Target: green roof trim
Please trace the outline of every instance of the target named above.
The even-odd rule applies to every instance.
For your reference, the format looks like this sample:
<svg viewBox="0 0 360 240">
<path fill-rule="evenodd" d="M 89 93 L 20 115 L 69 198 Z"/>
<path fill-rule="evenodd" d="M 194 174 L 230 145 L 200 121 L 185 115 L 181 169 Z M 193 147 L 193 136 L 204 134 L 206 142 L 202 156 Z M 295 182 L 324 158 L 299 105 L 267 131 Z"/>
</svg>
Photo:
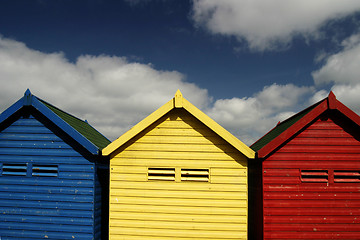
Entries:
<svg viewBox="0 0 360 240">
<path fill-rule="evenodd" d="M 89 124 L 87 122 L 80 119 L 67 113 L 60 109 L 46 102 L 41 99 L 37 98 L 42 103 L 59 117 L 87 139 L 101 150 L 107 146 L 111 141 L 109 140 Z"/>
<path fill-rule="evenodd" d="M 323 101 L 323 100 L 319 102 L 296 114 L 291 117 L 280 123 L 271 130 L 261 138 L 249 147 L 253 150 L 257 152 L 258 151 L 278 136 L 282 133 L 301 119 L 317 106 Z"/>
</svg>

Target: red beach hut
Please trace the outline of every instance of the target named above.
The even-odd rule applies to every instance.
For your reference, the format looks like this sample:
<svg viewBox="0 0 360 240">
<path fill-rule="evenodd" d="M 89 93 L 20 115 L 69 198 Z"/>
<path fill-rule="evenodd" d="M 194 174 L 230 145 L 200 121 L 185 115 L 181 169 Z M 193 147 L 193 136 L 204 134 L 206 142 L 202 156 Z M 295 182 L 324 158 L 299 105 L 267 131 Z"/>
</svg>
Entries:
<svg viewBox="0 0 360 240">
<path fill-rule="evenodd" d="M 262 206 L 257 205 L 254 209 L 260 214 L 263 227 L 262 236 L 256 236 L 261 239 L 360 239 L 360 117 L 342 103 L 336 99 L 335 95 L 331 92 L 328 97 L 282 122 L 250 147 L 257 152 L 258 164 L 258 171 L 261 175 L 261 183 L 256 196 L 262 198 Z"/>
</svg>

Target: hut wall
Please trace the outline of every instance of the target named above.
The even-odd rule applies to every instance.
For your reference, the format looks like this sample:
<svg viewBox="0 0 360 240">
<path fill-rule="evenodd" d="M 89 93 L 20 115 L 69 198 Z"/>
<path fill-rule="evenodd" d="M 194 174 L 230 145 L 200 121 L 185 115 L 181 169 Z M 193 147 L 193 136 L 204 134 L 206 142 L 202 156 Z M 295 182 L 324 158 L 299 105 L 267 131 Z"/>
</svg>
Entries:
<svg viewBox="0 0 360 240">
<path fill-rule="evenodd" d="M 0 132 L 0 239 L 77 239 L 94 239 L 94 164 L 90 162 L 35 118 L 31 116 L 26 118 L 22 117 Z"/>
<path fill-rule="evenodd" d="M 135 137 L 128 143 L 114 153 L 115 157 L 110 160 L 110 220 L 109 229 L 110 239 L 239 239 L 247 239 L 247 159 L 238 151 L 209 129 L 185 110 L 181 109 L 174 109 Z"/>
<path fill-rule="evenodd" d="M 360 229 L 360 153 L 359 130 L 351 126 L 351 124 L 332 116 L 323 116 L 283 146 L 263 162 L 263 187 L 264 239 L 359 239 Z"/>
</svg>

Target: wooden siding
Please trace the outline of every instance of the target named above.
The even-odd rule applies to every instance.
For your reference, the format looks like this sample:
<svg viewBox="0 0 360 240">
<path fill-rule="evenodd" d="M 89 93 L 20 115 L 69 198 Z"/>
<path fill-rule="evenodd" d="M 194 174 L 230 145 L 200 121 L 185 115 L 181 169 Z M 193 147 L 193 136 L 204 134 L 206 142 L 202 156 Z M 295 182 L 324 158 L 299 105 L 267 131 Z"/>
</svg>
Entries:
<svg viewBox="0 0 360 240">
<path fill-rule="evenodd" d="M 99 215 L 98 211 L 94 211 L 94 165 L 86 159 L 36 119 L 31 116 L 27 118 L 20 118 L 0 133 L 0 240 L 18 239 L 94 239 L 94 214 Z M 25 176 L 9 176 L 2 174 L 1 167 L 5 164 L 16 164 L 26 164 L 29 169 L 31 165 L 40 164 L 45 165 L 49 164 L 58 166 L 58 177 L 37 177 L 29 175 Z M 95 200 L 99 203 L 99 199 Z M 95 230 L 98 231 L 99 226 Z"/>
<path fill-rule="evenodd" d="M 343 170 L 360 171 L 360 143 L 358 137 L 354 137 L 354 128 L 349 132 L 344 130 L 349 125 L 330 118 L 316 121 L 278 150 L 263 162 L 263 185 L 264 239 L 359 239 L 360 233 L 360 183 L 334 182 L 334 170 Z M 321 170 L 320 174 L 327 170 L 328 178 L 327 182 L 306 181 L 301 181 L 301 173 L 304 169 L 306 173 Z"/>
<path fill-rule="evenodd" d="M 109 229 L 110 239 L 247 239 L 247 160 L 242 154 L 192 116 L 184 109 L 174 109 L 142 132 L 120 149 L 110 161 L 110 220 Z M 179 175 L 181 169 L 210 169 L 210 182 L 201 182 L 181 181 Z M 165 181 L 147 180 L 147 168 L 175 168 L 176 175 L 174 181 Z"/>
</svg>

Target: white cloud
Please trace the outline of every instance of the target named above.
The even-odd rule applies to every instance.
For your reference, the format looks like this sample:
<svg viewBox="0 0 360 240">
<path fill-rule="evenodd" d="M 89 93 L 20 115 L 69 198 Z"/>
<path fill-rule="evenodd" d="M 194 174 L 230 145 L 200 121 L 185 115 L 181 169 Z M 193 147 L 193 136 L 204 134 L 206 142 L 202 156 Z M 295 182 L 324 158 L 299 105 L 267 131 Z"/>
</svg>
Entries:
<svg viewBox="0 0 360 240">
<path fill-rule="evenodd" d="M 308 104 L 308 102 L 304 100 L 305 96 L 312 94 L 315 90 L 311 87 L 299 87 L 292 84 L 282 85 L 273 84 L 273 85 L 264 87 L 262 91 L 255 94 L 251 97 L 243 98 L 221 99 L 217 100 L 212 108 L 207 111 L 207 114 L 219 123 L 229 129 L 243 141 L 249 144 L 252 143 L 268 131 L 274 127 L 277 122 L 282 121 L 294 114 L 291 110 L 304 105 Z"/>
<path fill-rule="evenodd" d="M 239 41 L 246 40 L 252 50 L 260 51 L 277 49 L 287 47 L 295 35 L 301 35 L 305 37 L 317 38 L 319 35 L 319 28 L 325 23 L 330 20 L 338 19 L 360 10 L 360 1 L 356 0 L 344 0 L 340 1 L 326 0 L 298 0 L 294 1 L 284 0 L 225 0 L 221 1 L 215 0 L 193 0 L 192 17 L 197 25 L 206 27 L 212 34 L 219 34 L 237 37 Z"/>
<path fill-rule="evenodd" d="M 312 73 L 316 85 L 329 83 L 346 84 L 355 84 L 360 83 L 359 72 L 360 64 L 359 66 L 360 58 L 360 34 L 355 34 L 342 42 L 343 50 L 335 54 L 328 56 L 325 60 L 325 64 L 318 70 Z"/>
<path fill-rule="evenodd" d="M 28 87 L 35 95 L 82 119 L 88 119 L 91 124 L 106 136 L 113 140 L 172 98 L 177 89 L 181 89 L 184 96 L 191 102 L 227 129 L 245 143 L 250 144 L 274 127 L 277 122 L 285 119 L 310 104 L 308 100 L 315 92 L 314 87 L 300 87 L 292 84 L 282 85 L 274 84 L 270 86 L 265 86 L 263 90 L 248 97 L 241 98 L 219 99 L 213 102 L 206 89 L 202 89 L 191 83 L 186 82 L 184 75 L 176 71 L 161 71 L 148 64 L 142 64 L 130 61 L 124 57 L 108 56 L 80 56 L 75 63 L 69 62 L 62 53 L 47 54 L 28 48 L 24 43 L 0 37 L 0 82 L 2 86 L 0 90 L 0 111 L 4 110 L 21 97 Z M 347 92 L 349 98 L 357 96 L 358 88 L 349 89 L 336 87 L 338 93 Z M 313 101 L 321 97 L 326 97 L 326 91 L 318 91 L 310 101 Z"/>
<path fill-rule="evenodd" d="M 33 94 L 55 105 L 62 109 L 83 119 L 88 119 L 90 123 L 106 136 L 113 140 L 119 136 L 132 126 L 172 98 L 177 89 L 181 89 L 184 95 L 197 106 L 201 108 L 206 108 L 209 100 L 206 89 L 201 89 L 194 84 L 185 81 L 185 76 L 175 71 L 162 71 L 154 69 L 151 65 L 129 62 L 126 58 L 106 56 L 80 56 L 75 63 L 69 62 L 62 53 L 47 54 L 28 48 L 24 43 L 0 37 L 0 81 L 2 86 L 0 90 L 1 112 L 21 97 L 28 87 Z"/>
<path fill-rule="evenodd" d="M 359 104 L 360 100 L 360 93 L 359 95 L 360 87 L 360 34 L 355 34 L 342 42 L 343 49 L 339 52 L 329 56 L 323 60 L 324 64 L 321 68 L 313 72 L 312 74 L 314 81 L 317 86 L 321 86 L 325 84 L 330 84 L 332 90 L 340 101 L 358 113 L 360 113 L 360 108 Z M 319 94 L 322 96 L 325 94 Z"/>
</svg>

